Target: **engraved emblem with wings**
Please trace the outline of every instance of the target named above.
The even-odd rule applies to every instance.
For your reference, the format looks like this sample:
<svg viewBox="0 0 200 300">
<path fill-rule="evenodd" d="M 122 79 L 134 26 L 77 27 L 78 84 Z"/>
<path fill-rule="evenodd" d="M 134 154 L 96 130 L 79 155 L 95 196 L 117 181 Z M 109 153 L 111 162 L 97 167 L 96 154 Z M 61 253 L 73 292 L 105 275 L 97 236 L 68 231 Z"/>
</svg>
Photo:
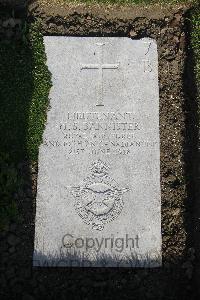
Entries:
<svg viewBox="0 0 200 300">
<path fill-rule="evenodd" d="M 122 198 L 123 194 L 129 190 L 128 188 L 120 188 L 115 180 L 111 178 L 108 174 L 109 167 L 105 163 L 100 160 L 96 160 L 92 165 L 91 170 L 91 175 L 86 178 L 80 186 L 71 187 L 71 192 L 75 199 L 76 199 L 75 208 L 78 214 L 83 220 L 87 225 L 91 224 L 94 229 L 98 230 L 102 230 L 105 224 L 111 221 L 117 217 L 121 212 L 123 208 L 123 200 Z"/>
</svg>

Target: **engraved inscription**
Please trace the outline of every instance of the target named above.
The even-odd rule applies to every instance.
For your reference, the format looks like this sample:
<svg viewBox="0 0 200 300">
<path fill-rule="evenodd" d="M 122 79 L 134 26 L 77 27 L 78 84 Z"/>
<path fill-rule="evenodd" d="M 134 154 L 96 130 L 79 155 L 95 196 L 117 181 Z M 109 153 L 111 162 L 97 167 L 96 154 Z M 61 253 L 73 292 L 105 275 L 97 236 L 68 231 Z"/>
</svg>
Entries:
<svg viewBox="0 0 200 300">
<path fill-rule="evenodd" d="M 128 66 L 137 66 L 138 69 L 139 65 L 141 67 L 143 72 L 146 73 L 151 72 L 153 71 L 153 67 L 151 61 L 148 59 L 142 59 L 140 62 L 136 61 L 129 60 Z"/>
<path fill-rule="evenodd" d="M 96 45 L 100 47 L 100 63 L 94 64 L 84 64 L 81 66 L 81 70 L 84 70 L 95 69 L 99 70 L 99 77 L 98 94 L 98 103 L 95 105 L 98 106 L 104 106 L 103 101 L 103 70 L 106 69 L 118 69 L 119 67 L 119 63 L 113 64 L 104 63 L 103 52 L 103 46 L 105 46 L 105 43 L 96 43 Z"/>
<path fill-rule="evenodd" d="M 126 111 L 108 112 L 66 112 L 66 119 L 56 126 L 58 128 L 54 139 L 49 140 L 45 139 L 44 141 L 44 145 L 53 149 L 60 147 L 60 148 L 64 148 L 66 155 L 79 155 L 85 153 L 96 155 L 104 154 L 105 155 L 132 155 L 136 149 L 143 151 L 146 148 L 154 148 L 158 146 L 158 142 L 147 138 L 141 138 L 141 135 L 144 131 L 143 124 L 143 120 L 138 119 L 135 113 Z"/>
<path fill-rule="evenodd" d="M 109 167 L 102 161 L 99 159 L 92 163 L 91 168 L 91 174 L 83 180 L 82 184 L 79 186 L 70 187 L 71 192 L 76 200 L 75 205 L 75 209 L 77 213 L 83 220 L 86 224 L 91 225 L 93 229 L 99 230 L 103 230 L 105 224 L 115 219 L 121 212 L 123 208 L 124 203 L 122 197 L 125 192 L 130 190 L 127 188 L 121 188 L 115 180 L 109 176 Z"/>
<path fill-rule="evenodd" d="M 148 41 L 143 43 L 146 44 L 147 44 L 147 50 L 145 54 L 146 55 L 149 53 L 152 43 Z"/>
<path fill-rule="evenodd" d="M 150 60 L 142 60 L 144 64 L 144 72 L 152 72 L 153 68 L 152 70 L 152 66 Z"/>
</svg>

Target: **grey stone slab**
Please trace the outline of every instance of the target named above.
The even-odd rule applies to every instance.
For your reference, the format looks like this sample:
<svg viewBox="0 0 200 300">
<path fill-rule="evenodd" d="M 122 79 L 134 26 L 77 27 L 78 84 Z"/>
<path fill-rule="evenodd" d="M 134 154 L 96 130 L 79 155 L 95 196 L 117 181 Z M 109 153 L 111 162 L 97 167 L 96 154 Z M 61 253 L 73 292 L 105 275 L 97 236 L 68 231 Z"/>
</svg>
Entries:
<svg viewBox="0 0 200 300">
<path fill-rule="evenodd" d="M 63 267 L 67 266 L 104 267 L 152 267 L 161 266 L 161 215 L 160 190 L 159 110 L 158 71 L 158 58 L 156 41 L 149 39 L 133 40 L 121 37 L 52 37 L 44 37 L 48 66 L 51 73 L 53 85 L 50 94 L 50 107 L 48 111 L 47 122 L 39 152 L 39 166 L 35 231 L 35 244 L 33 262 L 33 266 L 48 266 Z"/>
</svg>

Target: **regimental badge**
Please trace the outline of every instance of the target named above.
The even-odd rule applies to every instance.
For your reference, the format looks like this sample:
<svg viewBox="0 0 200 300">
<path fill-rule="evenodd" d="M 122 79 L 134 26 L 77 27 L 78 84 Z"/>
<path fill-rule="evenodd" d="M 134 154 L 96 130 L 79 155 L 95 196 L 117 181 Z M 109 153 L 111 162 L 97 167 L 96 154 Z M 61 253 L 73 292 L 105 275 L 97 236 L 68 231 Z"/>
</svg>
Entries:
<svg viewBox="0 0 200 300">
<path fill-rule="evenodd" d="M 86 224 L 91 225 L 93 229 L 99 230 L 103 230 L 105 224 L 113 220 L 118 217 L 122 210 L 124 205 L 123 199 L 123 194 L 130 190 L 127 188 L 121 188 L 115 180 L 109 176 L 109 166 L 104 162 L 99 159 L 91 164 L 90 173 L 83 181 L 79 186 L 70 187 L 72 195 L 73 195 L 76 201 L 75 204 L 75 209 L 77 213 L 82 219 Z"/>
</svg>

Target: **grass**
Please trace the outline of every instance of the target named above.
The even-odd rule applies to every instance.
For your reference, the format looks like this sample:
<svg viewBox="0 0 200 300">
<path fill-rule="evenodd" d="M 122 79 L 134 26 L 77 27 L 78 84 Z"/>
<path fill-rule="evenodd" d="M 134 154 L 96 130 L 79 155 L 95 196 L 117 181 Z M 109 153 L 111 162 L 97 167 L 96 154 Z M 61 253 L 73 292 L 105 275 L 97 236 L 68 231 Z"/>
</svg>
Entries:
<svg viewBox="0 0 200 300">
<path fill-rule="evenodd" d="M 15 162 L 26 159 L 37 160 L 38 147 L 41 142 L 46 115 L 45 113 L 48 101 L 48 96 L 50 85 L 50 75 L 45 64 L 45 55 L 42 37 L 35 25 L 30 29 L 29 36 L 29 44 L 25 38 L 19 42 L 11 41 L 0 44 L 0 97 L 1 101 L 0 112 L 1 117 L 0 124 L 0 139 L 1 151 L 9 154 Z"/>
<path fill-rule="evenodd" d="M 38 152 L 38 148 L 42 141 L 42 136 L 46 119 L 46 113 L 48 104 L 48 100 L 49 92 L 51 85 L 51 76 L 46 65 L 46 58 L 44 46 L 43 41 L 43 37 L 39 30 L 39 25 L 35 23 L 30 29 L 29 38 L 31 45 L 33 66 L 32 69 L 32 78 L 33 88 L 32 95 L 29 108 L 29 114 L 27 122 L 27 131 L 26 142 L 27 152 L 29 159 L 33 160 L 37 160 Z"/>
<path fill-rule="evenodd" d="M 42 135 L 46 118 L 46 113 L 50 83 L 50 75 L 45 64 L 45 54 L 42 36 L 37 25 L 32 26 L 28 33 L 24 24 L 23 31 L 23 35 L 20 41 L 7 40 L 0 42 L 0 99 L 1 103 L 0 108 L 0 175 L 0 228 L 5 227 L 10 220 L 17 215 L 17 211 L 14 196 L 17 190 L 20 186 L 19 176 L 17 172 L 17 167 L 20 162 L 28 160 L 33 161 L 37 160 L 39 146 L 42 140 Z"/>
</svg>

